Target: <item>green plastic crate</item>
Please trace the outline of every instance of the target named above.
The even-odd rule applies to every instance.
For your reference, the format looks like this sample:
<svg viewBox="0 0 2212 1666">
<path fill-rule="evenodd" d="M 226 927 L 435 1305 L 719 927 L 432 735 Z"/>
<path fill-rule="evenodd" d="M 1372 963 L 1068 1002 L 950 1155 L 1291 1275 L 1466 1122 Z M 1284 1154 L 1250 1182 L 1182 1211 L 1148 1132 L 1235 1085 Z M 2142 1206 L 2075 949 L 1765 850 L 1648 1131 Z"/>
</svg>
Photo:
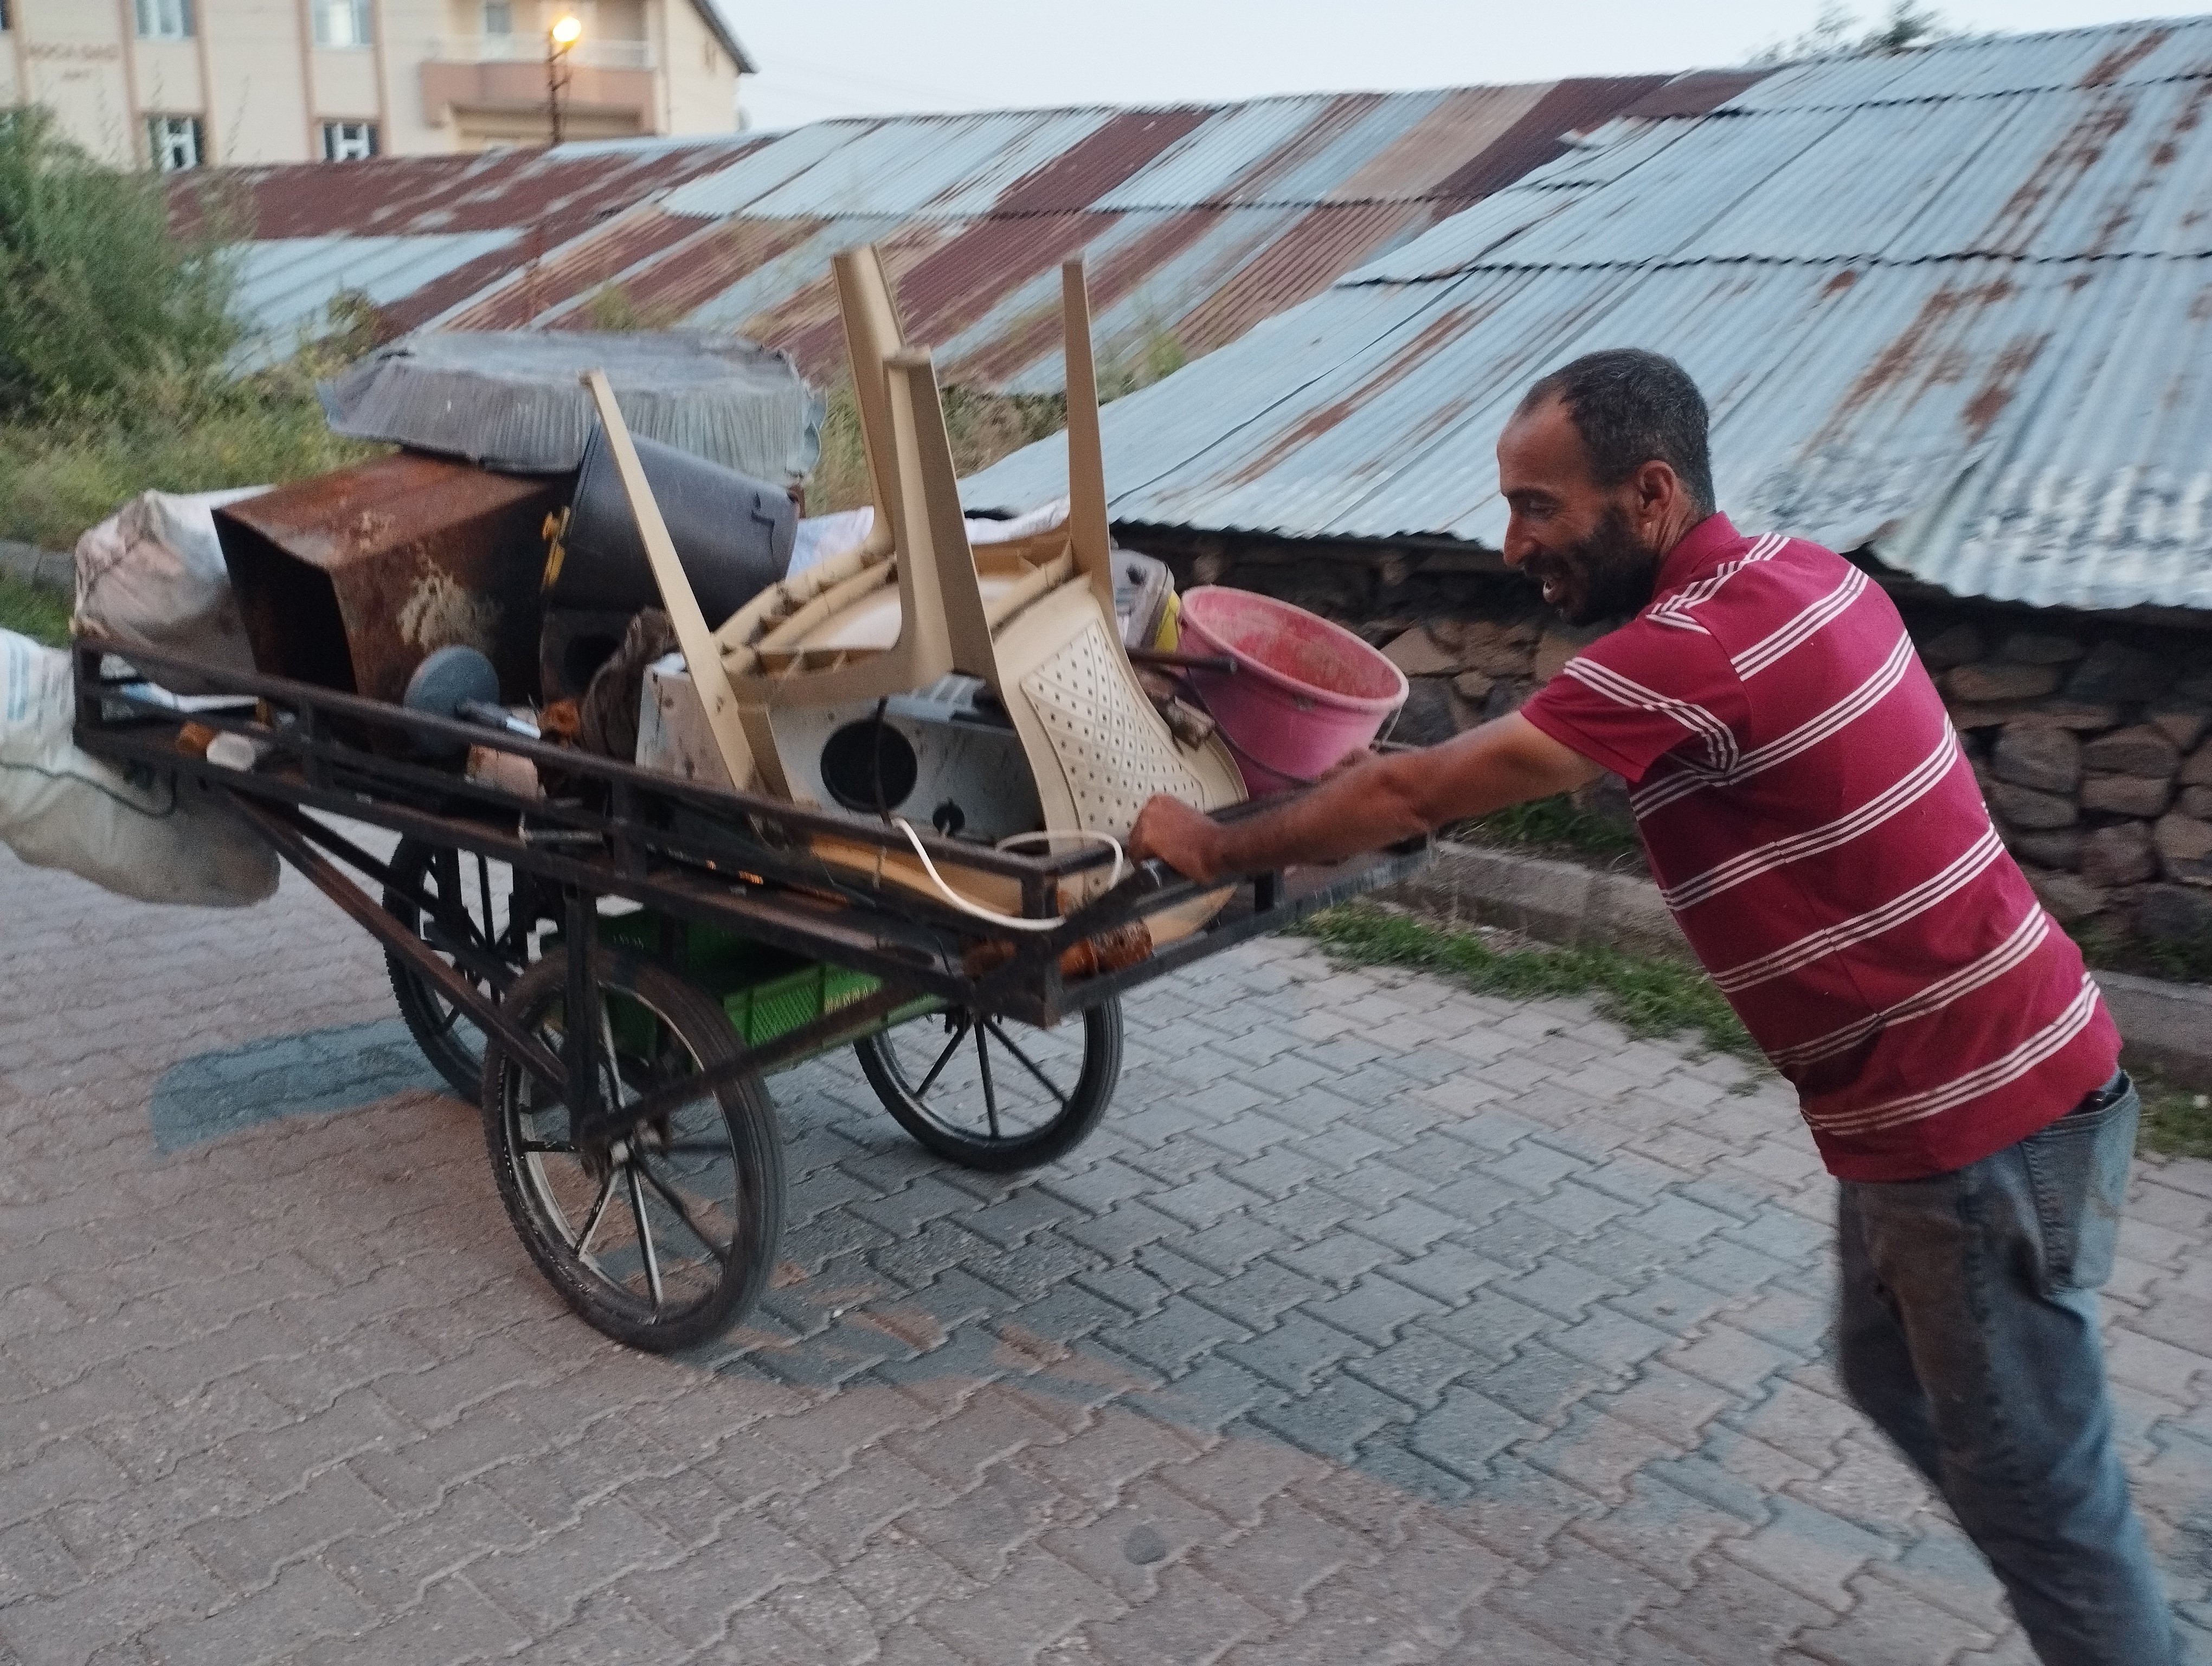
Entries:
<svg viewBox="0 0 2212 1666">
<path fill-rule="evenodd" d="M 723 1008 L 748 1045 L 757 1047 L 822 1015 L 865 998 L 880 988 L 880 981 L 871 976 L 826 964 L 817 964 L 726 993 L 722 997 Z"/>
<path fill-rule="evenodd" d="M 731 1022 L 748 1047 L 757 1047 L 828 1012 L 864 999 L 881 987 L 878 978 L 764 945 L 712 926 L 693 922 L 684 934 L 680 969 L 685 976 L 720 999 Z M 598 926 L 601 940 L 659 954 L 663 944 L 663 916 L 650 909 L 602 918 Z M 897 1011 L 887 1023 L 927 1012 L 935 1004 L 925 998 Z"/>
</svg>

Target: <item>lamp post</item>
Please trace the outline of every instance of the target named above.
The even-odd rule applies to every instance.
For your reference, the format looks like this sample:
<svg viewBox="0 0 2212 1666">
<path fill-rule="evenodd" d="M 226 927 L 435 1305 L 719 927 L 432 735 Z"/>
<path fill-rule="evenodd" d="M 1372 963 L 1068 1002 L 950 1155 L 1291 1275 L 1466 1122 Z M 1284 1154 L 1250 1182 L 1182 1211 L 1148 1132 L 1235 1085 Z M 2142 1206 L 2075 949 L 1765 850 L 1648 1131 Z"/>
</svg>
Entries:
<svg viewBox="0 0 2212 1666">
<path fill-rule="evenodd" d="M 570 53 L 583 33 L 581 20 L 574 14 L 563 14 L 549 28 L 546 62 L 550 144 L 556 147 L 563 141 L 562 100 L 571 80 Z"/>
</svg>

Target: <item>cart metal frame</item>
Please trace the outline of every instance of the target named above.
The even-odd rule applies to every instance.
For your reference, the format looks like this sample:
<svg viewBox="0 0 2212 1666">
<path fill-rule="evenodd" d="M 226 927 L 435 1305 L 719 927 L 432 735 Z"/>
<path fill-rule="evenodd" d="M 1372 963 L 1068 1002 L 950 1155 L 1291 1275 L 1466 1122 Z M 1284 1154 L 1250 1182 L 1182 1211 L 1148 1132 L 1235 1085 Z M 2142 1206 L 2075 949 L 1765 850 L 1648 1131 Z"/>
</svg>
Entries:
<svg viewBox="0 0 2212 1666">
<path fill-rule="evenodd" d="M 1210 924 L 1133 964 L 1076 979 L 1062 971 L 1063 952 L 1209 891 L 1150 860 L 1049 931 L 1005 931 L 901 885 L 876 884 L 809 854 L 811 834 L 902 853 L 906 836 L 885 823 L 689 782 L 617 762 L 293 680 L 226 670 L 187 657 L 82 639 L 73 648 L 79 745 L 122 766 L 173 774 L 223 798 L 283 858 L 474 1022 L 524 1071 L 565 1103 L 577 1143 L 608 1140 L 748 1075 L 763 1075 L 877 1030 L 920 999 L 1044 1027 L 1237 943 L 1413 873 L 1429 859 L 1425 836 L 1333 865 L 1243 875 Z M 559 893 L 563 945 L 593 943 L 600 900 L 623 897 L 675 921 L 703 923 L 795 955 L 873 976 L 881 987 L 722 1062 L 628 1104 L 604 1104 L 595 1025 L 566 1025 L 559 1057 L 504 1011 L 499 998 L 517 974 L 503 958 L 447 943 L 459 970 L 340 865 L 432 914 L 436 902 L 313 812 L 343 818 L 501 863 Z M 1060 883 L 1109 862 L 1096 847 L 1024 855 L 926 836 L 932 858 L 1016 881 L 1025 917 L 1051 919 Z M 471 747 L 503 751 L 536 765 L 559 795 L 530 799 L 434 761 Z M 252 770 L 230 769 L 179 745 L 186 724 L 246 737 L 260 753 Z M 595 1011 L 592 956 L 564 951 L 568 1012 Z M 234 704 L 179 706 L 168 688 L 203 689 Z"/>
</svg>

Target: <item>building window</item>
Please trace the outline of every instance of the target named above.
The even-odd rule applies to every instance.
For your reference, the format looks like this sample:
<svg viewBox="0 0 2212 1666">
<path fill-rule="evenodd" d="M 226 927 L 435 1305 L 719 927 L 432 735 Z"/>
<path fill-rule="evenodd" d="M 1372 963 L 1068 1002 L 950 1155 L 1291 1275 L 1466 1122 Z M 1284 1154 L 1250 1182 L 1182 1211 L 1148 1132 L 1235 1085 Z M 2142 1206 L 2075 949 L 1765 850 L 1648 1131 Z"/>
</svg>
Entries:
<svg viewBox="0 0 2212 1666">
<path fill-rule="evenodd" d="M 312 0 L 314 41 L 317 46 L 339 48 L 365 47 L 372 45 L 370 0 Z"/>
<path fill-rule="evenodd" d="M 147 119 L 153 160 L 157 170 L 165 173 L 192 169 L 202 166 L 204 149 L 202 121 L 196 116 L 154 116 Z"/>
<path fill-rule="evenodd" d="M 136 0 L 137 32 L 141 38 L 180 40 L 191 38 L 194 33 L 191 0 Z"/>
<path fill-rule="evenodd" d="M 377 130 L 374 122 L 325 122 L 321 126 L 323 155 L 325 161 L 340 161 L 372 158 L 377 154 Z"/>
<path fill-rule="evenodd" d="M 482 9 L 483 35 L 503 37 L 513 34 L 513 8 L 510 0 L 483 0 Z"/>
<path fill-rule="evenodd" d="M 8 0 L 0 0 L 0 33 L 8 32 L 11 26 Z"/>
</svg>

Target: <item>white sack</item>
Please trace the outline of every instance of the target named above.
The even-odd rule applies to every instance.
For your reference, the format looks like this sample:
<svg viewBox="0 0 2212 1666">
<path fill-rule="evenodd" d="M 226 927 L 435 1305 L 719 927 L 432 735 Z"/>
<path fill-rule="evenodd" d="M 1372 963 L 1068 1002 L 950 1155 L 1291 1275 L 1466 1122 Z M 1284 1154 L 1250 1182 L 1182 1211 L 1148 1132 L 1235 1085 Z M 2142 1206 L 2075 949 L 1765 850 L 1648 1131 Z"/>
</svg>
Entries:
<svg viewBox="0 0 2212 1666">
<path fill-rule="evenodd" d="M 264 900 L 276 891 L 279 866 L 274 851 L 215 799 L 196 793 L 173 775 L 137 780 L 74 745 L 75 709 L 70 654 L 0 630 L 0 839 L 28 864 L 67 870 L 118 894 L 152 903 L 237 908 Z"/>
<path fill-rule="evenodd" d="M 266 490 L 264 486 L 186 495 L 146 491 L 81 537 L 75 550 L 77 629 L 127 647 L 138 646 L 187 655 L 226 670 L 252 672 L 255 667 L 240 612 L 231 587 L 212 518 L 214 509 Z"/>
</svg>

